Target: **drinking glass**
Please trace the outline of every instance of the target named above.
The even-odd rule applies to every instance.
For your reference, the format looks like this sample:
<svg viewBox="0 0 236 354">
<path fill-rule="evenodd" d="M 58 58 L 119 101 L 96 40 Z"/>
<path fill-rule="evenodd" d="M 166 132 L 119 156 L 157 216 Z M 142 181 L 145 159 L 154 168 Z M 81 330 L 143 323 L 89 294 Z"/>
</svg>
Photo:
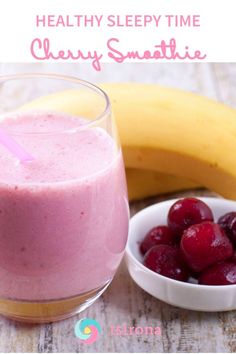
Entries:
<svg viewBox="0 0 236 354">
<path fill-rule="evenodd" d="M 121 261 L 127 240 L 129 212 L 125 175 L 122 154 L 108 96 L 98 87 L 88 82 L 76 78 L 50 74 L 22 74 L 0 77 L 0 129 L 10 145 L 0 137 L 0 313 L 15 320 L 30 322 L 51 322 L 69 317 L 81 311 L 93 303 L 104 291 L 110 283 Z M 19 151 L 23 151 L 29 159 L 20 158 Z"/>
</svg>

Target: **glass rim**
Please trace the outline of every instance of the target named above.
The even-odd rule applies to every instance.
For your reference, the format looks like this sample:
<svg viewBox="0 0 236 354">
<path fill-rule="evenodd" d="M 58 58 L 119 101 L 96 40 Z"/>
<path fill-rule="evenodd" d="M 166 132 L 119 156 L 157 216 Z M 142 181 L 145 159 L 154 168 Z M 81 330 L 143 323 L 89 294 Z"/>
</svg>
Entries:
<svg viewBox="0 0 236 354">
<path fill-rule="evenodd" d="M 104 117 L 108 116 L 111 112 L 111 105 L 110 100 L 106 92 L 98 86 L 86 80 L 81 79 L 77 77 L 68 75 L 63 75 L 56 73 L 44 73 L 37 72 L 33 73 L 21 73 L 5 75 L 0 75 L 0 84 L 4 82 L 18 80 L 37 78 L 65 81 L 80 85 L 95 92 L 100 95 L 104 99 L 105 103 L 105 107 L 100 114 L 97 115 L 94 119 L 88 120 L 83 124 L 73 128 L 59 130 L 55 132 L 51 131 L 39 132 L 35 131 L 29 132 L 18 132 L 11 130 L 11 134 L 16 135 L 47 135 L 65 133 L 71 133 L 72 130 L 76 131 L 95 124 L 100 122 Z M 12 113 L 17 114 L 17 110 L 10 111 L 1 113 L 0 112 L 0 116 L 8 115 Z M 61 92 L 59 91 L 55 91 L 54 94 Z M 38 112 L 44 112 L 39 110 Z M 37 114 L 37 110 L 35 111 Z M 27 111 L 24 112 L 27 113 Z"/>
</svg>

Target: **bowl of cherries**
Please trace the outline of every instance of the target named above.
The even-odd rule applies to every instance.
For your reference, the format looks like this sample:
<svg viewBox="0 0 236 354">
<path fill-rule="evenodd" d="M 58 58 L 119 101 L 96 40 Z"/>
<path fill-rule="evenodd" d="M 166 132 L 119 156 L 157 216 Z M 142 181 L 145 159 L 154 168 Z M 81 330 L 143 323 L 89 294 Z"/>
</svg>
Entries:
<svg viewBox="0 0 236 354">
<path fill-rule="evenodd" d="M 126 261 L 130 275 L 137 284 L 150 294 L 163 301 L 176 306 L 188 309 L 202 311 L 226 311 L 236 309 L 236 202 L 218 198 L 196 198 L 192 197 L 175 200 L 170 200 L 153 205 L 144 209 L 131 218 L 129 234 L 126 252 Z"/>
</svg>

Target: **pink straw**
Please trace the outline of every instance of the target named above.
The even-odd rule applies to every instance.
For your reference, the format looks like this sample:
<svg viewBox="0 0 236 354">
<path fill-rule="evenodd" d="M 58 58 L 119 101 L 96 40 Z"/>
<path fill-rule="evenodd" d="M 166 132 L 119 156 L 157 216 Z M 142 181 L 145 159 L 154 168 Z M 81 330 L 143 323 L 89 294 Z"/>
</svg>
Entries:
<svg viewBox="0 0 236 354">
<path fill-rule="evenodd" d="M 3 130 L 0 127 L 0 143 L 4 146 L 16 157 L 23 163 L 28 162 L 34 160 L 34 157 L 32 156 L 27 152 L 11 137 Z"/>
</svg>

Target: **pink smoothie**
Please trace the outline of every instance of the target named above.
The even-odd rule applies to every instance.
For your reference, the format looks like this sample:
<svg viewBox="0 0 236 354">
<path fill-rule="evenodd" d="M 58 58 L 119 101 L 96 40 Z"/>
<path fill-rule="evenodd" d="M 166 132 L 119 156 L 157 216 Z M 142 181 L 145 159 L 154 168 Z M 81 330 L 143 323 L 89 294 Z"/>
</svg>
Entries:
<svg viewBox="0 0 236 354">
<path fill-rule="evenodd" d="M 124 171 L 121 153 L 110 136 L 101 128 L 87 125 L 86 119 L 52 113 L 22 113 L 16 116 L 5 116 L 0 122 L 0 128 L 4 129 L 36 159 L 23 165 L 0 143 L 0 297 L 23 300 L 48 300 L 72 297 L 100 287 L 111 280 L 122 258 L 128 231 L 128 206 Z"/>
</svg>

